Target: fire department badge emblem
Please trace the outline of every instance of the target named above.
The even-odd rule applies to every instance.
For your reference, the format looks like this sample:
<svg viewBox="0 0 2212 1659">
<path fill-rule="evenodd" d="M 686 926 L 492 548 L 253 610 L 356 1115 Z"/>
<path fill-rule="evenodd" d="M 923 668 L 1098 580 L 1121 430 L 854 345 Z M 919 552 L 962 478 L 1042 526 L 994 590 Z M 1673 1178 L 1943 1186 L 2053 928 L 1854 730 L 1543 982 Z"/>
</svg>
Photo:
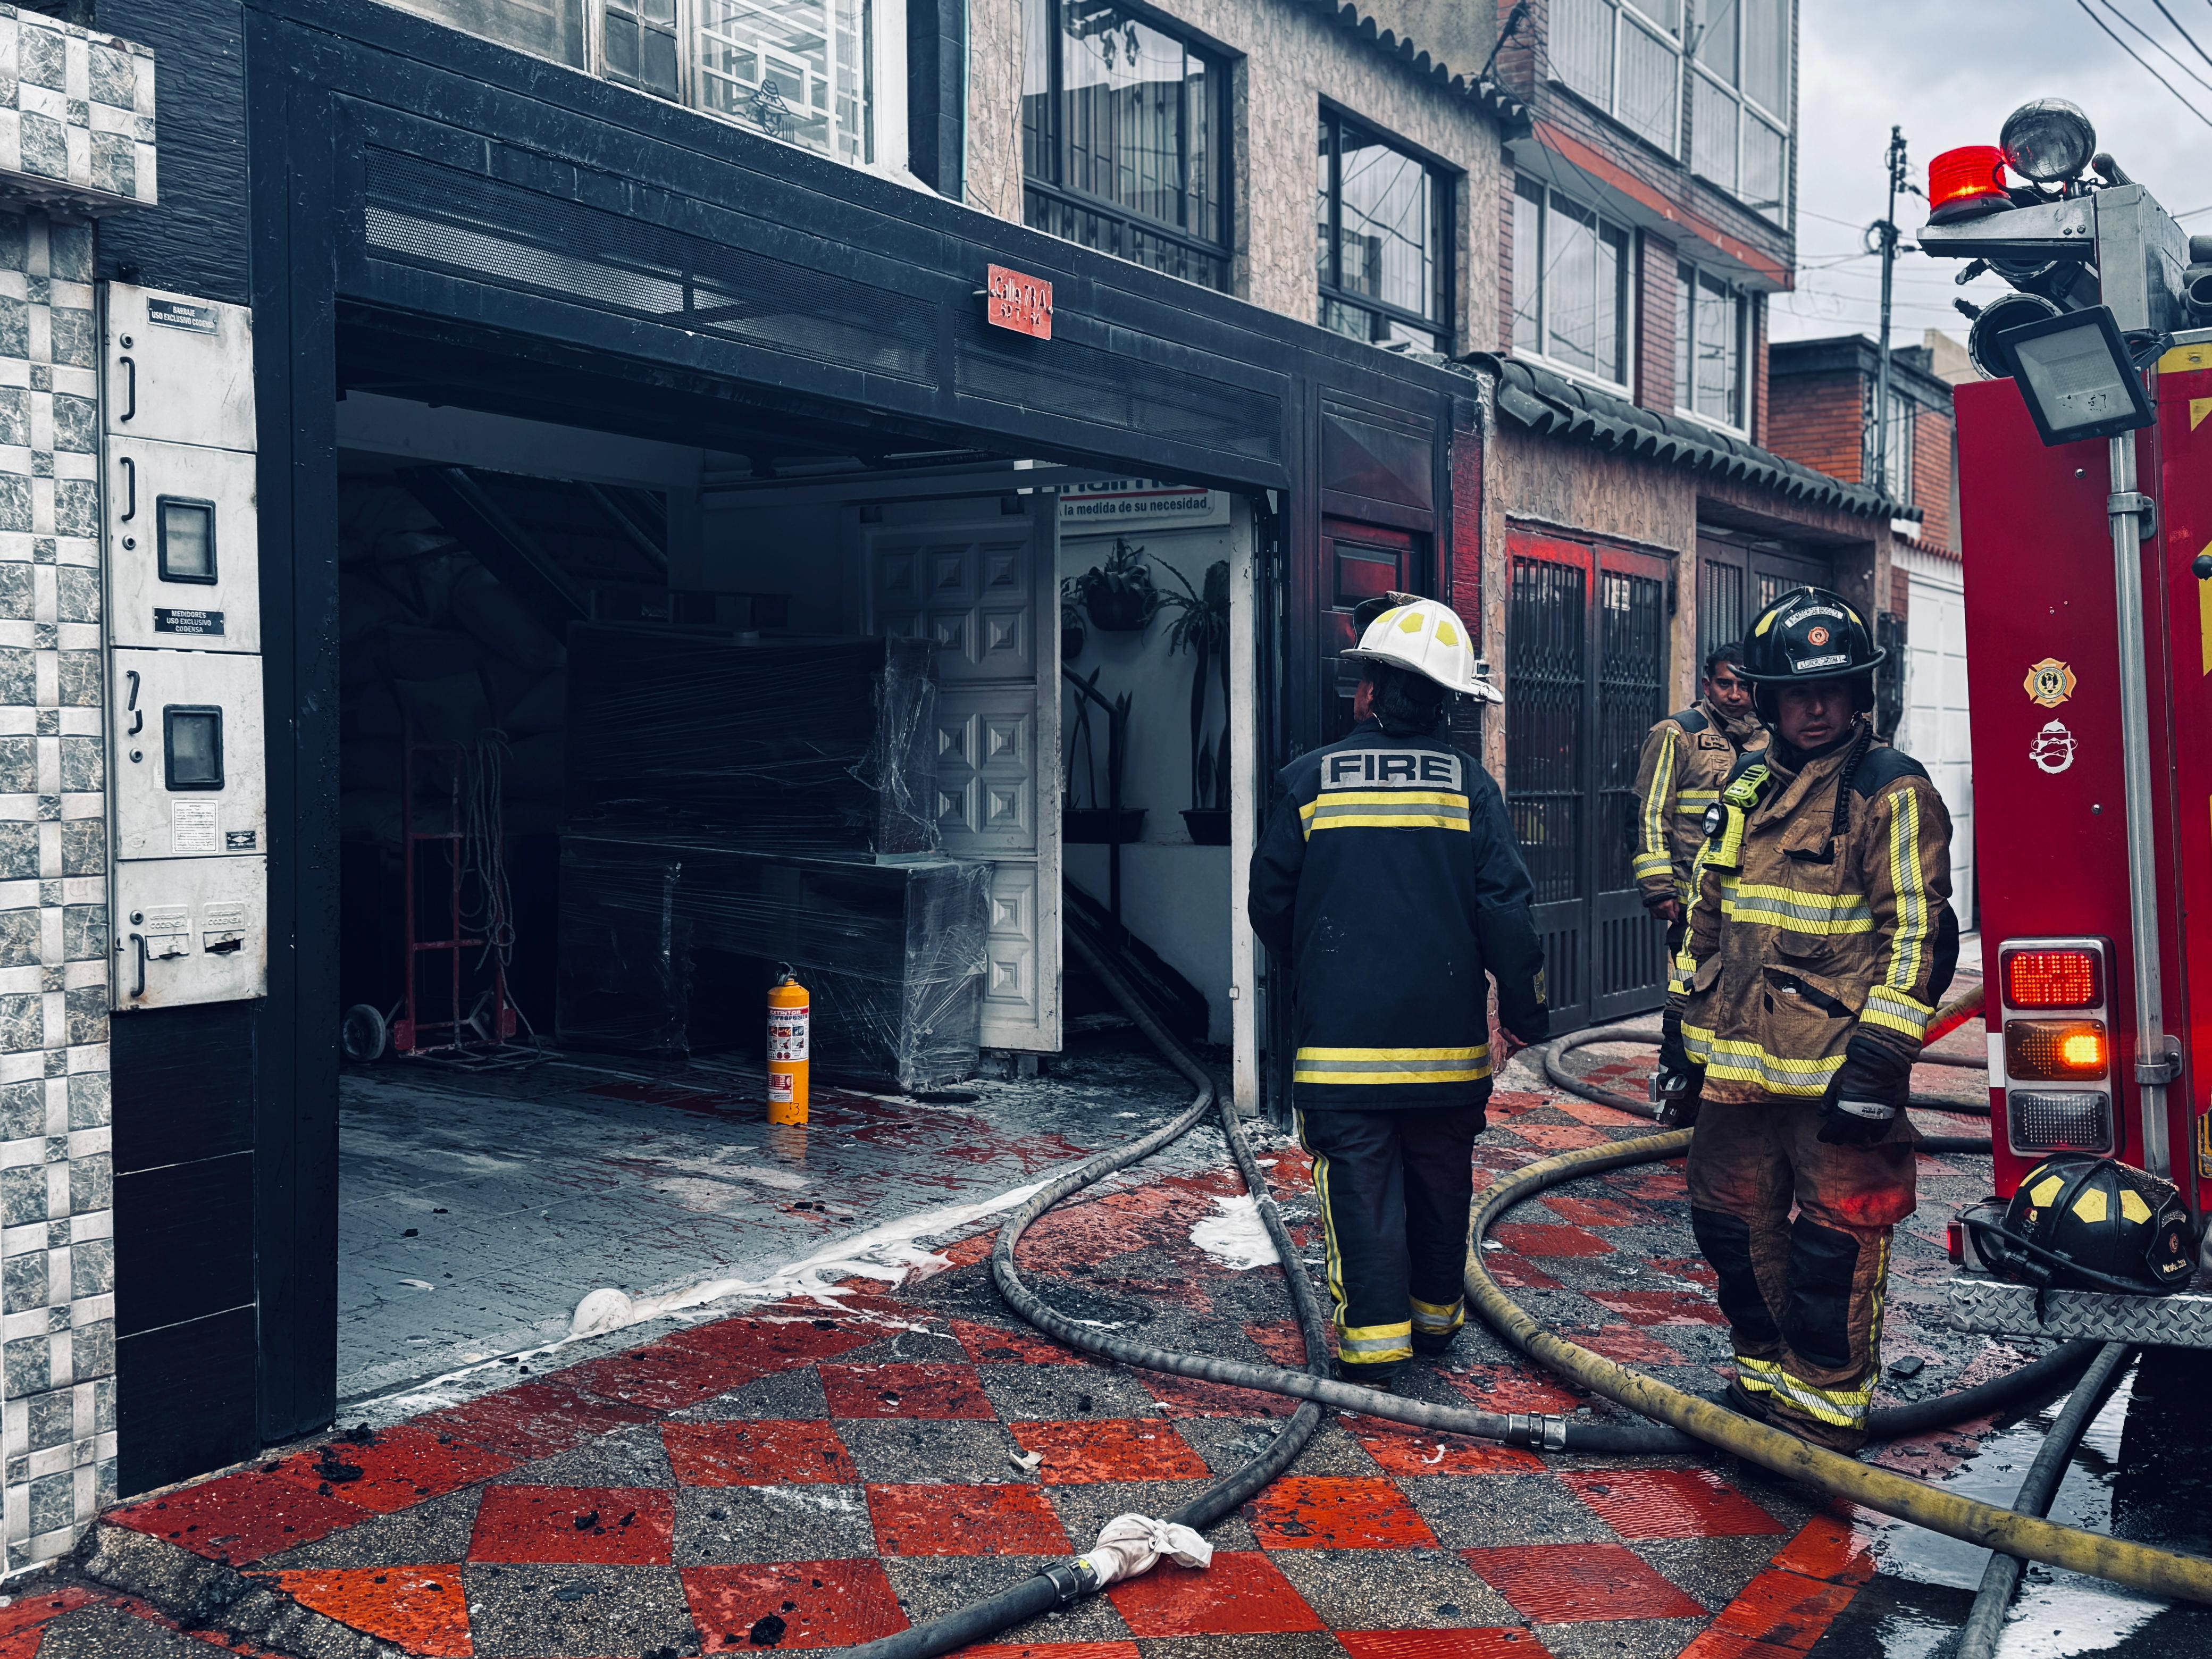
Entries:
<svg viewBox="0 0 2212 1659">
<path fill-rule="evenodd" d="M 2068 664 L 2056 658 L 2045 658 L 2031 665 L 2023 685 L 2032 702 L 2042 708 L 2056 708 L 2069 699 L 2075 689 L 2076 677 Z"/>
<path fill-rule="evenodd" d="M 1830 632 L 1826 627 L 1817 624 L 1808 630 L 1807 643 L 1815 648 L 1827 645 L 1831 637 Z"/>
<path fill-rule="evenodd" d="M 2075 762 L 2077 744 L 2075 737 L 2061 721 L 2054 719 L 2045 725 L 2031 744 L 2029 757 L 2045 774 L 2056 775 L 2068 770 Z"/>
</svg>

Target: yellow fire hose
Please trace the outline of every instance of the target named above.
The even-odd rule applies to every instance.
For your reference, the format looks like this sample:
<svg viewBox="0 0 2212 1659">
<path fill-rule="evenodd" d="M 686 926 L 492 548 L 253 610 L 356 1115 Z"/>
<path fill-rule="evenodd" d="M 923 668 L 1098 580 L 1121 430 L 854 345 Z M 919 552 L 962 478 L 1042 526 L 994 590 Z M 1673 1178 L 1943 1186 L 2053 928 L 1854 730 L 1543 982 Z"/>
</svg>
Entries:
<svg viewBox="0 0 2212 1659">
<path fill-rule="evenodd" d="M 1532 1164 L 1502 1178 L 1477 1197 L 1463 1281 L 1470 1303 L 1492 1328 L 1536 1362 L 1612 1401 L 1774 1472 L 1888 1515 L 1982 1547 L 2112 1582 L 2147 1595 L 2212 1603 L 2212 1560 L 2087 1532 L 1963 1497 L 1922 1481 L 1817 1447 L 1613 1362 L 1541 1327 L 1498 1286 L 1480 1260 L 1482 1237 L 1492 1221 L 1519 1203 L 1565 1180 L 1686 1152 L 1692 1132 L 1680 1130 L 1567 1152 Z"/>
</svg>

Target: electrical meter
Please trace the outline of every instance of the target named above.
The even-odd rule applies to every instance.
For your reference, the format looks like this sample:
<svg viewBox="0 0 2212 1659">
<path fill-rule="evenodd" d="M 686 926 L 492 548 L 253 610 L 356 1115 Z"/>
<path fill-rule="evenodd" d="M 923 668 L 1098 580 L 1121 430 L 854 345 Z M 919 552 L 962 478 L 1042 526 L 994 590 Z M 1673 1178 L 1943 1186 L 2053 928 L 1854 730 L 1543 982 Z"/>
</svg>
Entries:
<svg viewBox="0 0 2212 1659">
<path fill-rule="evenodd" d="M 251 315 L 246 308 L 112 283 L 104 287 L 103 490 L 109 681 L 113 1006 L 120 1012 L 265 995 L 267 982 L 266 802 Z"/>
</svg>

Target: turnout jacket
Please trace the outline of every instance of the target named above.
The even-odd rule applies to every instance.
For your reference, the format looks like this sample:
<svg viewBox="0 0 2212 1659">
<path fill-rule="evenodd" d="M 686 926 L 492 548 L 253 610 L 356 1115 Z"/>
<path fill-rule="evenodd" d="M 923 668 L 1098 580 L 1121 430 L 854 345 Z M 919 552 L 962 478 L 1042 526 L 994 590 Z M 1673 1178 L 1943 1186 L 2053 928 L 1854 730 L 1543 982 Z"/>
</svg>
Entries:
<svg viewBox="0 0 2212 1659">
<path fill-rule="evenodd" d="M 1249 912 L 1255 932 L 1290 972 L 1296 1040 L 1293 1097 L 1301 1109 L 1413 1109 L 1482 1103 L 1491 1091 L 1487 972 L 1497 978 L 1500 1019 L 1516 1036 L 1534 1041 L 1547 1035 L 1542 951 L 1529 911 L 1534 892 L 1497 785 L 1471 756 L 1434 737 L 1390 737 L 1370 720 L 1338 743 L 1301 757 L 1278 775 L 1282 796 L 1257 848 L 1249 875 Z"/>
<path fill-rule="evenodd" d="M 1636 848 L 1631 869 L 1645 905 L 1691 897 L 1692 864 L 1704 839 L 1704 817 L 1742 754 L 1763 749 L 1768 741 L 1765 729 L 1753 715 L 1743 718 L 1732 733 L 1723 714 L 1702 697 L 1690 708 L 1663 718 L 1650 729 L 1642 750 L 1635 787 L 1638 807 Z"/>
<path fill-rule="evenodd" d="M 1957 961 L 1959 929 L 1949 903 L 1949 818 L 1921 764 L 1888 744 L 1869 738 L 1812 759 L 1794 772 L 1771 751 L 1743 756 L 1723 786 L 1695 866 L 1695 895 L 1669 988 L 1691 1060 L 1705 1066 L 1705 1098 L 1723 1101 L 1822 1097 L 1844 1062 L 1846 1044 L 1859 1027 L 1910 1053 L 1917 1053 Z"/>
</svg>

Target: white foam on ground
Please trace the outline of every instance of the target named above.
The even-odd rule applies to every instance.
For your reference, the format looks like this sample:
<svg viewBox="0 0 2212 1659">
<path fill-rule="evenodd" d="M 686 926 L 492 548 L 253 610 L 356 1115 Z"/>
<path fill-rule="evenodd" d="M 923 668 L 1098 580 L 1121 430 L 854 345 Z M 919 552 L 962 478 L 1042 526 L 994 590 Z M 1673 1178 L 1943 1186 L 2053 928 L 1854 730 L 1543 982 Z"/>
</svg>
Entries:
<svg viewBox="0 0 2212 1659">
<path fill-rule="evenodd" d="M 1274 1264 L 1279 1259 L 1273 1243 L 1258 1214 L 1255 1199 L 1249 1195 L 1214 1198 L 1217 1213 L 1195 1224 L 1189 1235 L 1192 1243 L 1212 1258 L 1234 1269 L 1243 1270 Z"/>
</svg>

